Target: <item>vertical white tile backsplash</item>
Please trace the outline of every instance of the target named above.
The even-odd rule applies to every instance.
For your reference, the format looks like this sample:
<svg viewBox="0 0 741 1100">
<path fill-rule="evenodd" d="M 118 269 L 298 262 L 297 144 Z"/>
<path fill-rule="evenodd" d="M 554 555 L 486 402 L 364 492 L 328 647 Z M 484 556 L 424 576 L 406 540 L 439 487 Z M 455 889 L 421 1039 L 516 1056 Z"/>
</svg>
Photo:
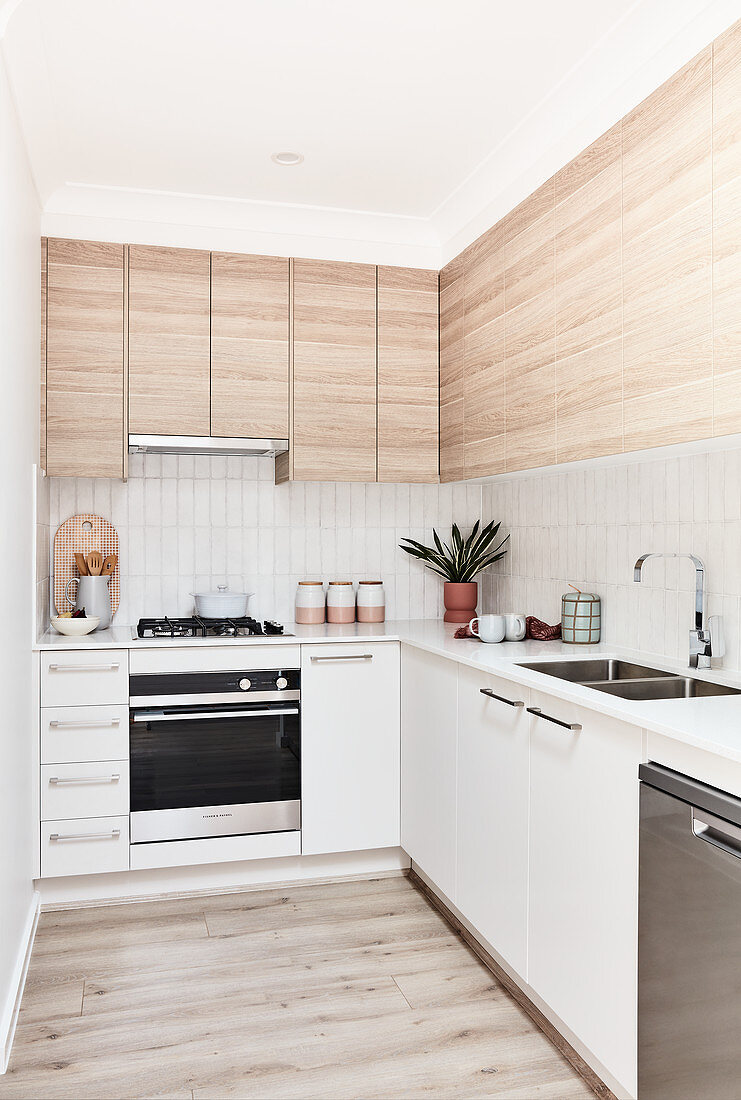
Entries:
<svg viewBox="0 0 741 1100">
<path fill-rule="evenodd" d="M 684 456 L 557 471 L 552 470 L 502 479 L 483 486 L 484 514 L 496 514 L 510 534 L 510 552 L 500 565 L 501 575 L 483 587 L 489 610 L 520 610 L 552 622 L 559 621 L 560 597 L 570 583 L 603 596 L 603 639 L 614 644 L 684 658 L 694 603 L 694 570 L 689 562 L 656 559 L 647 563 L 641 587 L 633 583 L 633 563 L 644 552 L 693 553 L 705 560 L 708 610 L 719 609 L 726 619 L 727 651 L 724 666 L 738 670 L 741 661 L 741 450 L 737 445 Z"/>
<path fill-rule="evenodd" d="M 193 589 L 228 582 L 255 592 L 250 611 L 260 617 L 291 618 L 297 579 L 384 579 L 388 618 L 438 618 L 442 612 L 442 581 L 398 549 L 403 536 L 430 542 L 434 526 L 447 538 L 453 520 L 466 529 L 478 518 L 502 520 L 501 534 L 510 533 L 509 553 L 480 579 L 480 611 L 524 611 L 553 622 L 560 616 L 560 597 L 570 582 L 603 595 L 604 640 L 678 657 L 685 656 L 693 602 L 694 574 L 689 562 L 649 561 L 641 587 L 633 584 L 633 562 L 642 551 L 693 552 L 705 559 L 709 606 L 724 614 L 727 645 L 726 668 L 741 666 L 741 448 L 730 446 L 723 450 L 632 463 L 546 471 L 482 483 L 431 485 L 302 483 L 274 486 L 272 460 L 216 456 L 131 456 L 129 482 L 44 478 L 40 498 L 39 541 L 46 546 L 61 521 L 79 511 L 94 509 L 111 518 L 121 537 L 122 599 L 118 622 L 133 622 L 142 614 L 191 611 Z M 36 582 L 48 605 L 48 570 L 39 564 Z"/>
</svg>

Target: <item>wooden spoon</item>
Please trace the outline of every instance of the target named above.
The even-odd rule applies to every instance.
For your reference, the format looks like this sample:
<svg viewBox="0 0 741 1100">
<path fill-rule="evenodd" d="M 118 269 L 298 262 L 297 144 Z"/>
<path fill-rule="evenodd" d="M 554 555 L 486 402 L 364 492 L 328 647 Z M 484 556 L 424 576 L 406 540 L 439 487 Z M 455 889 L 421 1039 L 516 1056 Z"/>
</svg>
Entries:
<svg viewBox="0 0 741 1100">
<path fill-rule="evenodd" d="M 101 573 L 102 576 L 111 576 L 115 569 L 118 561 L 117 554 L 111 554 L 105 558 L 102 566 Z"/>
<path fill-rule="evenodd" d="M 103 557 L 99 551 L 91 551 L 87 556 L 86 562 L 90 576 L 98 576 L 100 575 L 103 563 Z"/>
<path fill-rule="evenodd" d="M 82 576 L 88 575 L 88 571 L 86 561 L 83 553 L 79 552 L 75 552 L 74 555 L 75 560 L 78 570 L 79 575 Z"/>
</svg>

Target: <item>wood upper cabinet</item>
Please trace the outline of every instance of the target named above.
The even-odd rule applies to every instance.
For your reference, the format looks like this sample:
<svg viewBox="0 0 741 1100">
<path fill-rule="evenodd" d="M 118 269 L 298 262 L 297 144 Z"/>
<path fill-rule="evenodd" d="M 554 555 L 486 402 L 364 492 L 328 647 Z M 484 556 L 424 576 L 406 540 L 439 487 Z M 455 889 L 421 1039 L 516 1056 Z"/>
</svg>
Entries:
<svg viewBox="0 0 741 1100">
<path fill-rule="evenodd" d="M 185 249 L 131 245 L 129 252 L 129 431 L 135 434 L 151 434 L 208 436 L 210 432 L 210 253 Z"/>
<path fill-rule="evenodd" d="M 463 386 L 464 408 L 463 428 L 464 450 L 464 474 L 466 478 L 486 476 L 503 472 L 505 467 L 505 353 L 504 330 L 504 253 L 501 225 L 496 225 L 470 246 L 463 255 Z"/>
<path fill-rule="evenodd" d="M 554 181 L 550 180 L 504 219 L 503 230 L 506 310 L 504 314 L 506 422 L 506 470 L 517 470 L 555 464 L 556 458 L 555 299 L 554 276 L 554 234 L 555 214 Z"/>
<path fill-rule="evenodd" d="M 462 480 L 465 476 L 464 447 L 464 292 L 463 263 L 457 257 L 440 272 L 440 477 L 443 482 Z"/>
<path fill-rule="evenodd" d="M 47 243 L 46 329 L 45 352 L 46 380 L 46 470 L 50 476 L 124 477 L 125 454 L 125 374 L 124 285 L 125 247 L 120 244 L 51 239 Z"/>
<path fill-rule="evenodd" d="M 46 451 L 47 429 L 47 348 L 46 344 L 47 330 L 47 291 L 48 241 L 45 237 L 41 239 L 41 320 L 40 331 L 41 335 L 40 344 L 40 406 L 39 465 L 44 472 L 47 468 L 47 455 Z"/>
<path fill-rule="evenodd" d="M 214 252 L 211 258 L 211 436 L 224 437 L 288 438 L 289 432 L 289 259 Z"/>
<path fill-rule="evenodd" d="M 378 482 L 437 482 L 439 471 L 439 330 L 438 277 L 437 271 L 380 266 L 377 273 L 378 332 L 377 337 L 378 372 Z"/>
<path fill-rule="evenodd" d="M 293 289 L 293 390 L 292 477 L 298 480 L 371 482 L 376 480 L 376 266 L 370 265 L 295 259 Z"/>
</svg>

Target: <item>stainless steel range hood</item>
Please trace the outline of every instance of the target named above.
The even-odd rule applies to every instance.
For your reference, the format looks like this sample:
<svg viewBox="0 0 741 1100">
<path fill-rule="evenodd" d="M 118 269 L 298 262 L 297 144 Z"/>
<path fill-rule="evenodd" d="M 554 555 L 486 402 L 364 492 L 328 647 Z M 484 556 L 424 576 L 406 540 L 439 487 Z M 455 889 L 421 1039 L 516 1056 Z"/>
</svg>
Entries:
<svg viewBox="0 0 741 1100">
<path fill-rule="evenodd" d="M 152 435 L 139 435 L 129 434 L 128 441 L 129 454 L 142 453 L 179 454 L 190 455 L 230 455 L 274 457 L 288 451 L 288 439 L 269 439 Z"/>
</svg>

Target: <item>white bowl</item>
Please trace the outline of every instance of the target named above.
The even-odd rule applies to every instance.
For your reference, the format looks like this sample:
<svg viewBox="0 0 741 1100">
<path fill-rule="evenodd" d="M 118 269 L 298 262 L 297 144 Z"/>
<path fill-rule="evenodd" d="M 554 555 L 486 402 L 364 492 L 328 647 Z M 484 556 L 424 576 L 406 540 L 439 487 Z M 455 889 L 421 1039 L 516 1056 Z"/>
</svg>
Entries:
<svg viewBox="0 0 741 1100">
<path fill-rule="evenodd" d="M 99 625 L 101 621 L 99 617 L 90 616 L 90 617 L 67 618 L 57 617 L 52 617 L 51 622 L 54 628 L 61 634 L 72 637 L 80 637 L 88 634 L 96 629 Z"/>
</svg>

